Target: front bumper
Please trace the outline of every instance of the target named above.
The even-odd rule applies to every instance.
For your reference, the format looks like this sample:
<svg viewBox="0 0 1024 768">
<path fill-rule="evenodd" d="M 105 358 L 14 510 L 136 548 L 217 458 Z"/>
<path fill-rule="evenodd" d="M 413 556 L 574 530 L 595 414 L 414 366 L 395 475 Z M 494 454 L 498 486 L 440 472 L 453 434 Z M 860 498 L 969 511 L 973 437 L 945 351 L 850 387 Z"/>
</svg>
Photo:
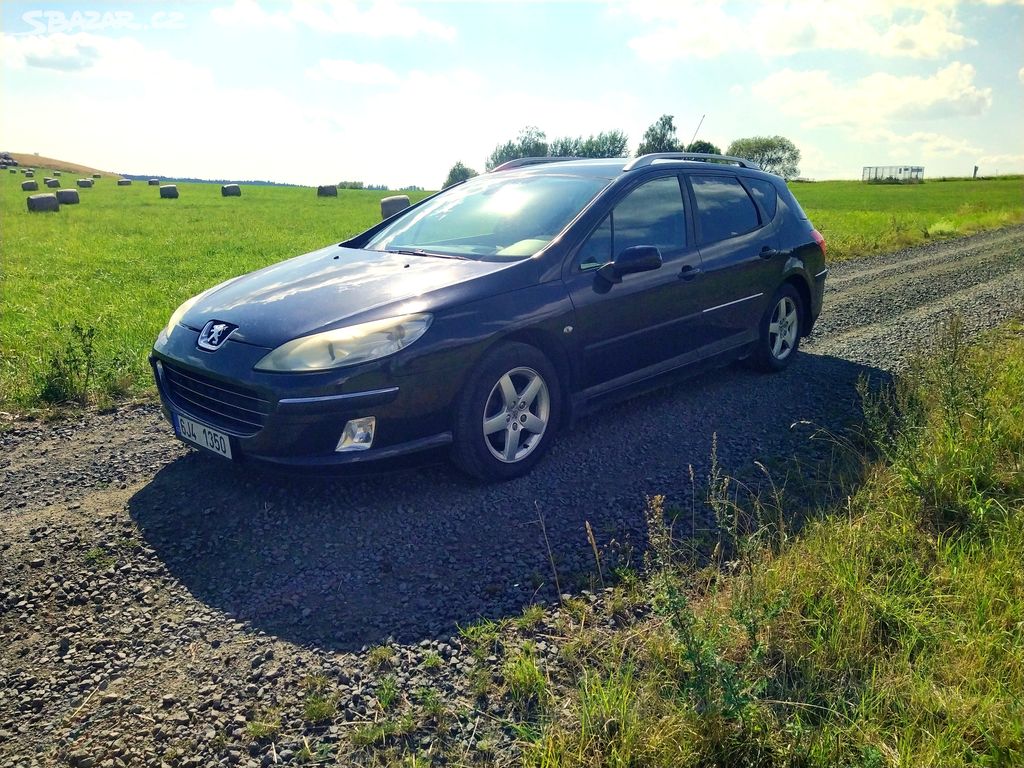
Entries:
<svg viewBox="0 0 1024 768">
<path fill-rule="evenodd" d="M 444 446 L 452 442 L 450 414 L 456 392 L 451 375 L 399 376 L 386 361 L 323 374 L 266 374 L 253 371 L 252 365 L 267 352 L 261 348 L 227 342 L 215 357 L 195 349 L 195 332 L 180 327 L 172 334 L 176 339 L 161 337 L 150 358 L 165 417 L 177 428 L 176 413 L 228 435 L 233 460 L 251 459 L 291 467 L 320 467 L 364 463 Z M 367 450 L 335 451 L 347 421 L 372 416 L 377 420 L 373 443 Z"/>
</svg>

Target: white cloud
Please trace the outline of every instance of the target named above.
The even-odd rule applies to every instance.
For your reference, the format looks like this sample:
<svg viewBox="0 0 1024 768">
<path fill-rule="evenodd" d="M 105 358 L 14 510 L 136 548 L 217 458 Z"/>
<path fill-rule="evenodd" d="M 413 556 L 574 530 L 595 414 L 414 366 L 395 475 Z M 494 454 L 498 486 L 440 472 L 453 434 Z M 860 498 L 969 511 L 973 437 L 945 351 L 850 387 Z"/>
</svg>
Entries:
<svg viewBox="0 0 1024 768">
<path fill-rule="evenodd" d="M 256 0 L 235 0 L 232 5 L 212 9 L 211 18 L 216 22 L 226 26 L 288 29 L 298 25 L 323 34 L 362 36 L 376 39 L 390 37 L 408 39 L 420 36 L 448 41 L 454 40 L 457 34 L 454 28 L 425 16 L 417 7 L 392 0 L 378 0 L 361 6 L 352 0 L 293 0 L 286 12 L 268 11 Z"/>
<path fill-rule="evenodd" d="M 213 8 L 210 13 L 211 19 L 218 24 L 229 27 L 250 27 L 276 29 L 288 29 L 293 25 L 287 14 L 276 12 L 268 12 L 255 0 L 235 0 L 231 6 Z"/>
<path fill-rule="evenodd" d="M 47 35 L 0 35 L 0 47 L 3 51 L 4 65 L 13 70 L 29 68 L 59 71 L 69 76 L 100 82 L 133 82 L 146 83 L 156 90 L 166 90 L 178 87 L 190 87 L 198 81 L 210 80 L 212 76 L 209 71 L 147 45 L 131 37 L 111 37 L 84 32 L 74 34 L 58 33 Z"/>
<path fill-rule="evenodd" d="M 989 171 L 994 171 L 999 170 L 1007 172 L 1015 168 L 1018 169 L 1024 168 L 1024 155 L 982 155 L 978 160 L 978 166 L 987 167 Z"/>
<path fill-rule="evenodd" d="M 51 35 L 2 36 L 4 61 L 6 66 L 15 69 L 34 67 L 69 72 L 79 71 L 92 67 L 101 56 L 100 47 L 105 39 L 85 33 L 71 34 L 58 33 Z"/>
<path fill-rule="evenodd" d="M 858 134 L 858 140 L 876 143 L 890 147 L 890 157 L 905 157 L 909 151 L 915 157 L 947 157 L 951 155 L 975 155 L 983 150 L 966 140 L 932 132 L 917 131 L 907 134 L 899 134 L 888 129 L 878 128 L 864 130 Z"/>
<path fill-rule="evenodd" d="M 751 87 L 752 93 L 759 99 L 785 114 L 799 118 L 806 127 L 843 125 L 850 126 L 865 126 L 878 125 L 895 120 L 918 120 L 982 114 L 992 104 L 991 88 L 979 88 L 974 83 L 975 71 L 972 65 L 954 62 L 930 76 L 898 76 L 877 72 L 851 83 L 837 82 L 830 73 L 823 71 L 798 71 L 787 69 L 776 72 Z"/>
<path fill-rule="evenodd" d="M 1018 72 L 1018 78 L 1023 85 L 1024 83 L 1024 67 L 1022 67 Z"/>
<path fill-rule="evenodd" d="M 722 0 L 627 0 L 612 6 L 612 13 L 629 16 L 658 29 L 631 39 L 628 44 L 642 58 L 653 61 L 668 61 L 687 58 L 711 58 L 735 51 L 738 40 L 745 48 L 770 58 L 813 50 L 860 51 L 886 57 L 934 58 L 974 45 L 976 41 L 963 35 L 955 15 L 954 0 L 833 0 L 823 4 L 820 0 L 795 0 L 730 7 Z"/>
<path fill-rule="evenodd" d="M 326 80 L 358 85 L 393 85 L 399 83 L 399 76 L 391 69 L 383 65 L 371 62 L 359 62 L 337 59 L 321 59 L 316 66 L 306 70 L 306 75 L 315 80 Z"/>
</svg>

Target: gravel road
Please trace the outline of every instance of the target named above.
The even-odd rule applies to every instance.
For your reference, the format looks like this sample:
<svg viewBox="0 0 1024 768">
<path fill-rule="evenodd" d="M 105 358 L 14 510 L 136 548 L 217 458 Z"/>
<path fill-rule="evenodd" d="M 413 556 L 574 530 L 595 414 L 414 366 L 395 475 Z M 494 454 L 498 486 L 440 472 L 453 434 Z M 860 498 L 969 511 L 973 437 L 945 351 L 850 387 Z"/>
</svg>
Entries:
<svg viewBox="0 0 1024 768">
<path fill-rule="evenodd" d="M 457 630 L 479 619 L 518 616 L 531 602 L 554 602 L 560 589 L 593 600 L 594 557 L 584 527 L 590 522 L 606 567 L 636 562 L 645 540 L 643 509 L 646 495 L 662 494 L 700 528 L 711 522 L 691 519 L 691 464 L 698 481 L 707 475 L 713 433 L 717 434 L 719 463 L 730 473 L 748 473 L 755 462 L 819 455 L 811 424 L 838 430 L 857 415 L 856 379 L 891 373 L 953 312 L 960 312 L 971 334 L 1024 314 L 1024 226 L 835 265 L 828 278 L 824 313 L 797 363 L 781 375 L 762 376 L 735 365 L 642 395 L 579 421 L 530 476 L 501 485 L 479 486 L 437 459 L 383 474 L 358 474 L 330 479 L 288 478 L 240 470 L 181 446 L 151 404 L 55 423 L 20 422 L 0 435 L 0 766 L 266 765 L 295 763 L 305 743 L 344 764 L 382 759 L 371 749 L 352 746 L 352 733 L 382 719 L 380 686 L 395 682 L 399 712 L 433 689 L 442 696 L 452 717 L 413 725 L 406 740 L 439 764 L 510 764 L 516 758 L 515 733 L 503 722 L 508 704 L 499 693 L 477 697 L 473 669 L 490 664 L 500 683 L 498 658 L 475 659 Z M 310 676 L 328 691 L 337 713 L 317 725 L 303 718 Z M 269 715 L 280 719 L 280 730 L 261 739 L 254 724 Z M 557 666 L 557 649 L 539 644 L 543 663 Z M 389 664 L 373 647 L 382 643 L 393 649 Z"/>
</svg>

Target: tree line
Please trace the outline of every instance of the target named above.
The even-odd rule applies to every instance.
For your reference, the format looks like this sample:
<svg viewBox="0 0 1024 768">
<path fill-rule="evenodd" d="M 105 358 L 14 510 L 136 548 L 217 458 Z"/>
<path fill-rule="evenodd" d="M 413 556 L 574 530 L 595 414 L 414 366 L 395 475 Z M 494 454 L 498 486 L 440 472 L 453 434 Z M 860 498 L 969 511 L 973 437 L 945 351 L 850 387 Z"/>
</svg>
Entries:
<svg viewBox="0 0 1024 768">
<path fill-rule="evenodd" d="M 614 130 L 583 137 L 559 137 L 549 141 L 543 131 L 533 125 L 523 129 L 516 138 L 497 145 L 486 161 L 485 169 L 489 171 L 510 160 L 527 157 L 617 158 L 629 156 L 628 139 L 623 131 Z M 754 161 L 765 171 L 779 175 L 788 180 L 799 175 L 800 150 L 787 137 L 777 136 L 759 136 L 737 139 L 730 144 L 724 154 Z M 661 152 L 691 152 L 713 154 L 723 154 L 720 148 L 708 141 L 698 140 L 685 144 L 678 139 L 673 116 L 665 114 L 647 128 L 636 150 L 636 156 Z M 478 175 L 475 170 L 458 161 L 450 170 L 443 187 L 447 187 Z"/>
</svg>

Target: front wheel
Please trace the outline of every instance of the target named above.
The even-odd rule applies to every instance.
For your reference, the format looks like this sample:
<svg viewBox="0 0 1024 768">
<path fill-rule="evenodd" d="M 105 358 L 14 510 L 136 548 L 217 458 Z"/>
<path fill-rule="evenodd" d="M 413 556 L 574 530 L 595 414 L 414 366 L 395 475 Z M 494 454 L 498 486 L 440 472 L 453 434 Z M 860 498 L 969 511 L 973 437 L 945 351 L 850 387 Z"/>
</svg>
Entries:
<svg viewBox="0 0 1024 768">
<path fill-rule="evenodd" d="M 538 462 L 551 443 L 560 415 L 561 395 L 555 370 L 546 357 L 536 348 L 520 343 L 505 343 L 488 353 L 471 376 L 456 417 L 453 453 L 454 462 L 467 473 L 487 481 L 507 480 L 524 475 Z"/>
<path fill-rule="evenodd" d="M 771 372 L 780 371 L 787 367 L 795 357 L 800 343 L 802 305 L 799 294 L 793 286 L 786 284 L 779 289 L 774 296 L 765 315 L 762 319 L 759 330 L 759 339 L 752 360 L 759 369 Z"/>
</svg>

